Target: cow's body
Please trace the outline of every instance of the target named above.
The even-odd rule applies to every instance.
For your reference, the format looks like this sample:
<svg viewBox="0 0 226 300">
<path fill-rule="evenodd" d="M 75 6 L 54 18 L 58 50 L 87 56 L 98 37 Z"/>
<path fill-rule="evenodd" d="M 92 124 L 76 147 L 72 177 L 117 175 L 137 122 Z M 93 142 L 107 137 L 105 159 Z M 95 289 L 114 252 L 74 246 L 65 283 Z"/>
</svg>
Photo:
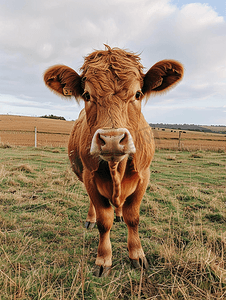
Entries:
<svg viewBox="0 0 226 300">
<path fill-rule="evenodd" d="M 147 267 L 147 262 L 139 239 L 138 230 L 140 204 L 149 180 L 149 167 L 154 155 L 154 142 L 151 129 L 141 113 L 141 101 L 144 95 L 160 92 L 173 85 L 183 77 L 183 67 L 175 61 L 161 61 L 154 66 L 144 75 L 142 71 L 142 66 L 139 61 L 139 57 L 131 53 L 118 49 L 108 48 L 104 51 L 97 51 L 86 57 L 81 76 L 71 69 L 64 66 L 55 66 L 46 71 L 44 79 L 47 85 L 56 92 L 65 95 L 72 95 L 76 98 L 81 97 L 85 100 L 85 109 L 81 112 L 77 121 L 76 121 L 69 140 L 68 152 L 73 170 L 80 180 L 84 183 L 90 198 L 90 206 L 85 224 L 87 228 L 92 227 L 96 222 L 100 235 L 96 264 L 99 268 L 98 275 L 107 274 L 112 264 L 112 255 L 109 235 L 114 219 L 114 205 L 117 220 L 124 220 L 128 228 L 128 244 L 129 256 L 134 266 L 143 265 Z"/>
</svg>

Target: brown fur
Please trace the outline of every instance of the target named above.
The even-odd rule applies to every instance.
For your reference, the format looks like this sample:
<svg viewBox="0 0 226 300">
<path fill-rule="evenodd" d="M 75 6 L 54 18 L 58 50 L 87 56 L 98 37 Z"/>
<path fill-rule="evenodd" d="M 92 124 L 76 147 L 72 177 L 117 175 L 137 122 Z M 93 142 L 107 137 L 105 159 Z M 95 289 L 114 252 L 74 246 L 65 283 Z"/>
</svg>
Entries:
<svg viewBox="0 0 226 300">
<path fill-rule="evenodd" d="M 122 216 L 128 228 L 128 243 L 129 257 L 133 261 L 145 260 L 138 233 L 139 213 L 140 204 L 149 180 L 149 167 L 154 155 L 154 141 L 151 129 L 141 113 L 141 102 L 144 96 L 163 92 L 175 85 L 183 77 L 183 68 L 181 64 L 175 61 L 169 60 L 162 61 L 156 64 L 144 75 L 139 55 L 116 48 L 106 47 L 105 51 L 96 51 L 87 56 L 81 69 L 82 73 L 80 76 L 73 70 L 65 66 L 55 66 L 48 69 L 44 76 L 45 83 L 53 90 L 62 95 L 65 87 L 70 90 L 77 100 L 83 98 L 85 102 L 85 108 L 80 114 L 71 133 L 68 148 L 69 157 L 73 170 L 80 180 L 84 182 L 91 201 L 87 219 L 87 224 L 96 220 L 100 235 L 96 264 L 105 268 L 110 267 L 112 263 L 111 258 L 111 246 L 109 236 L 114 217 L 114 213 L 111 203 L 116 207 L 116 213 L 118 217 Z M 120 128 L 128 130 L 136 148 L 136 152 L 130 155 L 126 155 L 122 160 L 104 161 L 97 155 L 90 155 L 90 149 L 94 134 L 104 128 Z"/>
</svg>

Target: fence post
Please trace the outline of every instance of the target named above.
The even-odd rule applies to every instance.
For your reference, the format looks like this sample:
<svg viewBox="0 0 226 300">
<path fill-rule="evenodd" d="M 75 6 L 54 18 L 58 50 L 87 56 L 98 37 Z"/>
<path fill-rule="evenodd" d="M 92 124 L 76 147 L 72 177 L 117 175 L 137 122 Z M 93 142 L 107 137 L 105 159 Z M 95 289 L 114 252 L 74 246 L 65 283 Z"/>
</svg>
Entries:
<svg viewBox="0 0 226 300">
<path fill-rule="evenodd" d="M 37 127 L 35 127 L 35 149 L 37 146 Z"/>
<path fill-rule="evenodd" d="M 179 151 L 181 148 L 181 137 L 182 131 L 179 131 L 178 145 Z"/>
</svg>

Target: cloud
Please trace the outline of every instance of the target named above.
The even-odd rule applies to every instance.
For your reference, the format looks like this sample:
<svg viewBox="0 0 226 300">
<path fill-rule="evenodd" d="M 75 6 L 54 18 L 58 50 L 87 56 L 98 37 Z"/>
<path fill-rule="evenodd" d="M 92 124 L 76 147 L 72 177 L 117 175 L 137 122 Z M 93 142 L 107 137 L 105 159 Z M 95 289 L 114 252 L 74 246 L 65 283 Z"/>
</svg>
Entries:
<svg viewBox="0 0 226 300">
<path fill-rule="evenodd" d="M 203 107 L 204 102 L 217 102 L 222 108 L 226 89 L 226 58 L 225 54 L 226 44 L 226 23 L 224 18 L 208 5 L 199 3 L 190 3 L 179 8 L 168 0 L 139 0 L 94 0 L 90 1 L 58 0 L 11 0 L 0 3 L 0 62 L 1 66 L 0 83 L 0 90 L 3 95 L 13 95 L 16 109 L 22 104 L 21 98 L 28 101 L 26 105 L 26 114 L 33 113 L 32 102 L 40 103 L 39 108 L 45 115 L 46 103 L 50 103 L 49 109 L 55 109 L 56 105 L 61 107 L 61 113 L 68 117 L 68 104 L 71 109 L 72 103 L 64 102 L 45 87 L 42 80 L 42 75 L 45 69 L 54 64 L 66 64 L 78 71 L 83 62 L 83 57 L 95 49 L 104 49 L 103 43 L 124 48 L 141 53 L 142 61 L 147 69 L 161 59 L 170 58 L 181 61 L 185 68 L 185 74 L 183 82 L 167 94 L 150 100 L 146 106 L 150 108 L 158 103 L 175 105 L 195 102 Z M 76 104 L 73 104 L 76 116 L 80 108 Z M 11 102 L 11 111 L 15 110 Z M 160 113 L 159 118 L 165 117 Z M 160 118 L 158 122 L 165 122 Z M 190 120 L 186 113 L 186 119 Z"/>
<path fill-rule="evenodd" d="M 150 123 L 159 123 L 159 117 L 161 117 L 162 123 L 177 124 L 192 124 L 213 125 L 218 125 L 220 124 L 225 125 L 226 111 L 223 111 L 222 107 L 195 107 L 197 106 L 190 107 L 160 106 L 152 106 L 145 110 L 144 115 L 146 119 L 150 118 Z M 195 122 L 199 119 L 199 123 Z"/>
</svg>

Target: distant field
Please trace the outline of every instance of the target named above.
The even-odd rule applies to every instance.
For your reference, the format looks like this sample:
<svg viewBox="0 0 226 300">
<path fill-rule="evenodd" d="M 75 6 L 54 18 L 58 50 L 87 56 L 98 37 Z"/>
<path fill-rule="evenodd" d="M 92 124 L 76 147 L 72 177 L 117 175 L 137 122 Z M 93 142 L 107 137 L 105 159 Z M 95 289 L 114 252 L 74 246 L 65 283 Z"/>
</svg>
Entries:
<svg viewBox="0 0 226 300">
<path fill-rule="evenodd" d="M 57 147 L 66 147 L 67 145 L 69 136 L 74 122 L 70 121 L 56 120 L 43 118 L 33 117 L 12 116 L 6 115 L 0 115 L 0 143 L 19 146 L 34 146 L 34 127 L 37 127 L 38 134 L 37 137 L 37 146 L 40 147 L 44 146 Z M 188 131 L 182 131 L 179 144 L 179 130 L 163 129 L 153 129 L 157 149 L 170 149 L 199 150 L 203 150 L 226 151 L 226 135 L 221 134 L 207 133 Z"/>
<path fill-rule="evenodd" d="M 204 128 L 219 132 L 226 132 L 226 126 L 201 126 Z"/>
<path fill-rule="evenodd" d="M 222 151 L 226 151 L 226 135 L 211 133 L 204 133 L 193 131 L 183 131 L 179 130 L 163 129 L 155 129 L 153 130 L 155 138 L 156 146 L 159 149 L 176 149 L 174 150 L 180 149 L 192 151 L 190 150 L 203 150 Z M 179 132 L 181 131 L 180 136 L 180 144 L 179 141 Z"/>
<path fill-rule="evenodd" d="M 12 116 L 6 115 L 0 115 L 0 142 L 6 144 L 20 146 L 34 146 L 34 141 L 35 137 L 34 132 L 34 128 L 37 127 L 38 134 L 37 137 L 37 146 L 46 146 L 59 147 L 67 145 L 70 132 L 73 126 L 73 121 L 56 120 L 43 118 L 33 117 Z"/>
<path fill-rule="evenodd" d="M 150 269 L 144 272 L 132 269 L 129 261 L 127 247 L 127 229 L 125 223 L 114 223 L 111 234 L 113 257 L 113 267 L 109 278 L 96 278 L 93 273 L 98 243 L 98 232 L 96 227 L 92 230 L 84 230 L 84 223 L 88 208 L 88 196 L 83 186 L 72 173 L 65 148 L 39 147 L 17 147 L 5 148 L 3 144 L 0 148 L 0 299 L 41 300 L 69 300 L 84 299 L 89 300 L 142 300 L 222 300 L 226 298 L 226 153 L 207 151 L 187 151 L 157 150 L 150 169 L 151 173 L 150 181 L 141 205 L 139 231 L 144 250 L 150 262 Z"/>
</svg>

